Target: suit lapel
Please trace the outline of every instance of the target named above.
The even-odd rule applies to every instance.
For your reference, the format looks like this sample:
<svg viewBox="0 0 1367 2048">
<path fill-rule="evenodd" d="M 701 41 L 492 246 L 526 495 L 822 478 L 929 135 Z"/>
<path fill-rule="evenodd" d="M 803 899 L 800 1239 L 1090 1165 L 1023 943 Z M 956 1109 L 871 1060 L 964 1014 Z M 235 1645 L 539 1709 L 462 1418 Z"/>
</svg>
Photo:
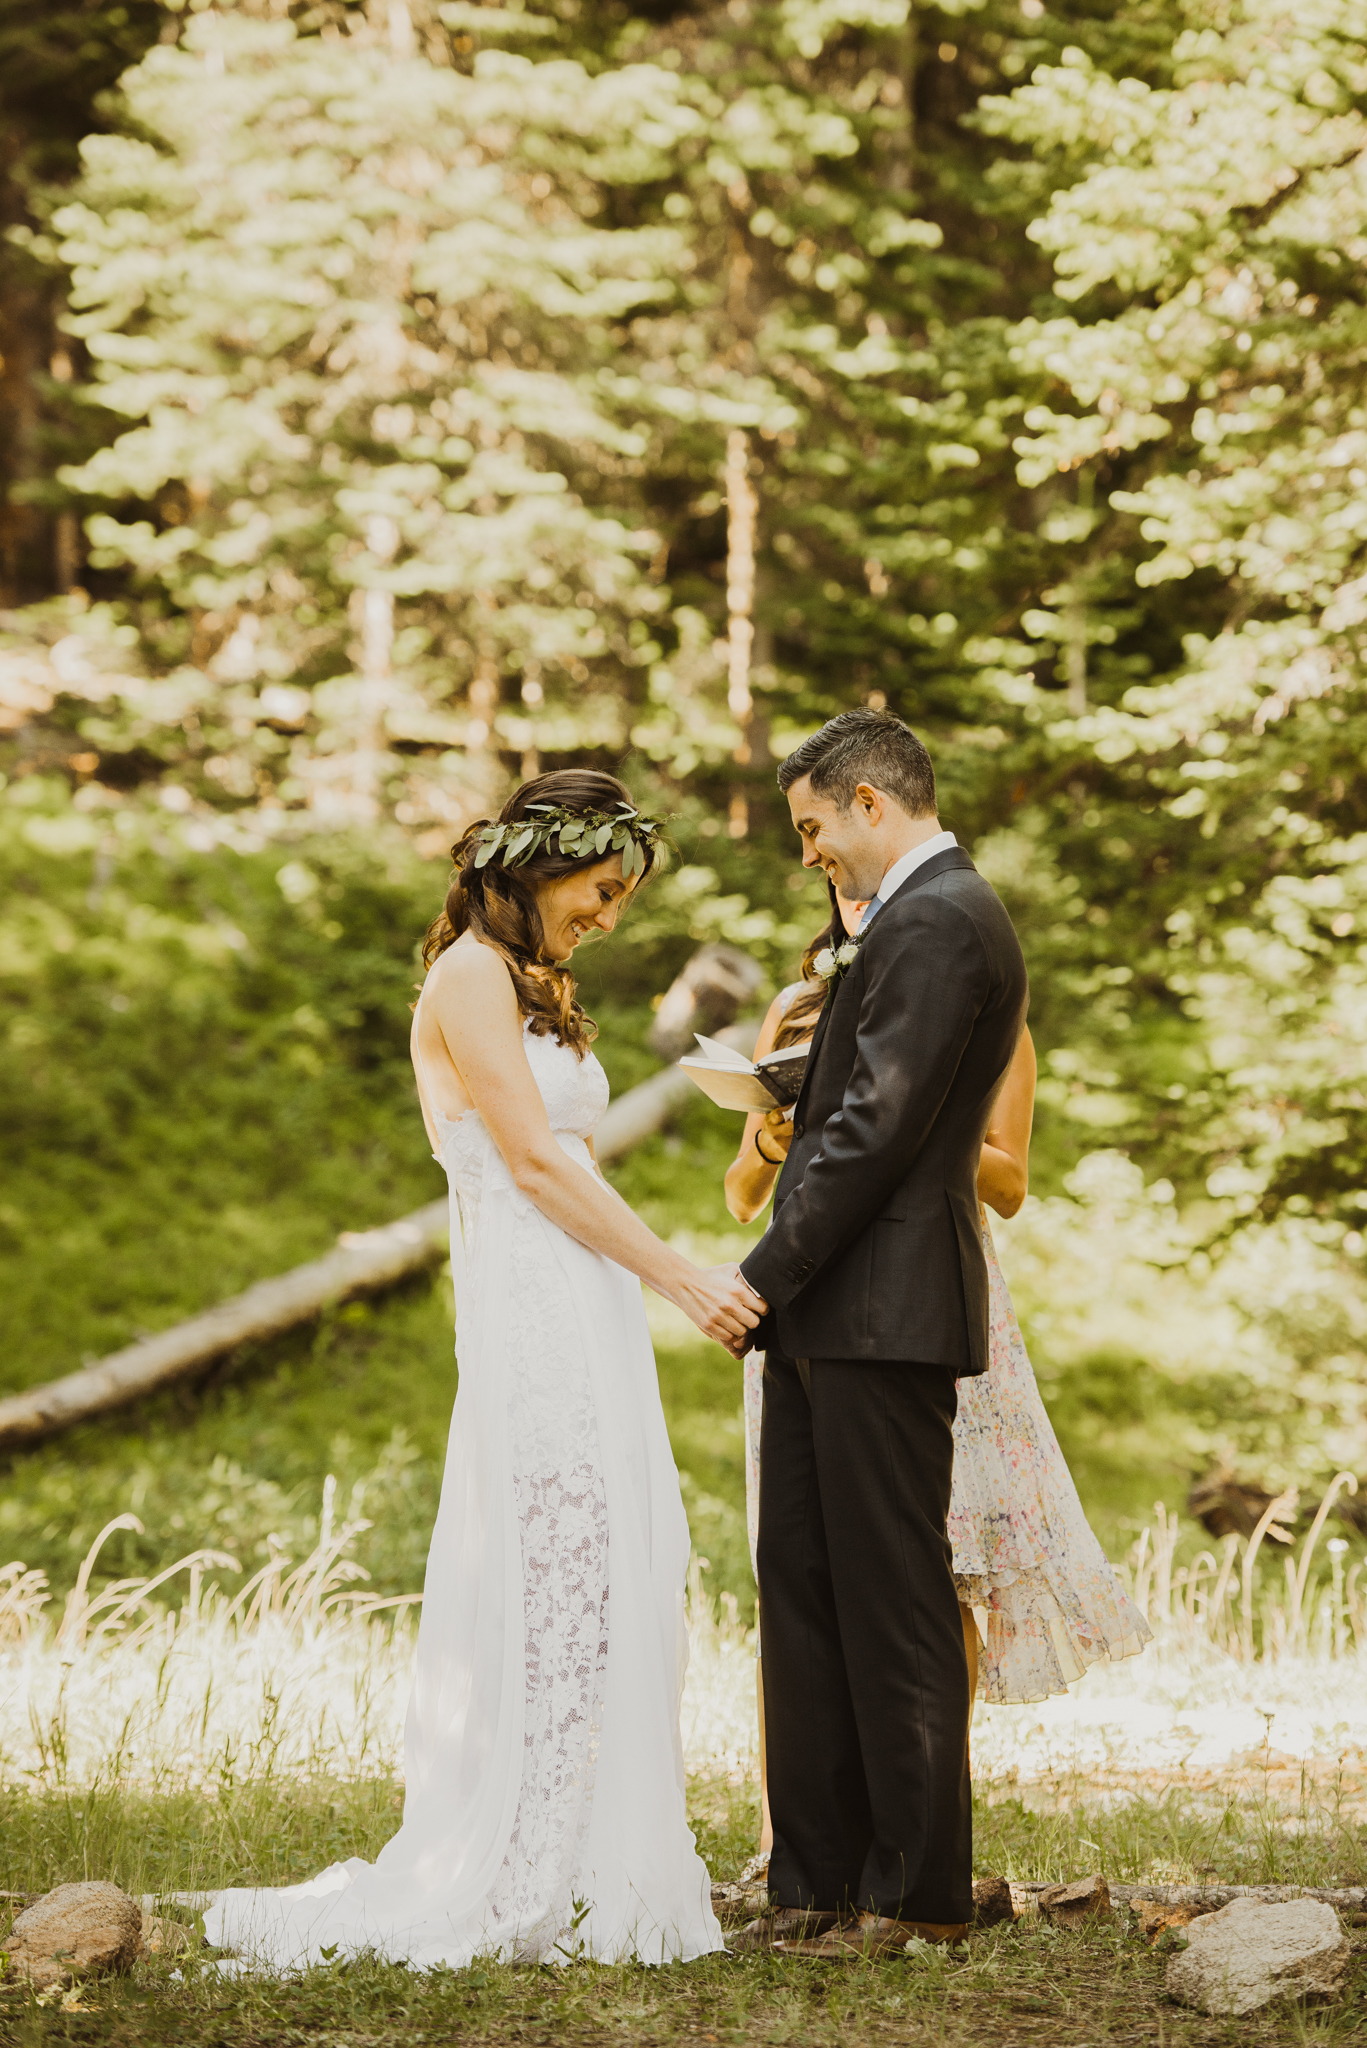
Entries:
<svg viewBox="0 0 1367 2048">
<path fill-rule="evenodd" d="M 816 1059 L 825 1034 L 834 997 L 832 993 L 825 1003 L 818 1019 L 809 1048 L 804 1068 L 802 1085 L 793 1109 L 793 1120 L 797 1121 L 808 1092 Z"/>
<path fill-rule="evenodd" d="M 974 864 L 962 848 L 956 846 L 947 849 L 922 865 L 905 881 L 879 913 L 879 918 L 886 917 L 904 898 L 908 898 L 916 889 L 939 875 L 952 870 L 973 870 Z M 802 1086 L 793 1110 L 794 1122 L 799 1118 L 809 1090 L 814 1070 L 840 984 L 836 985 L 823 1007 L 812 1038 L 805 1066 Z"/>
</svg>

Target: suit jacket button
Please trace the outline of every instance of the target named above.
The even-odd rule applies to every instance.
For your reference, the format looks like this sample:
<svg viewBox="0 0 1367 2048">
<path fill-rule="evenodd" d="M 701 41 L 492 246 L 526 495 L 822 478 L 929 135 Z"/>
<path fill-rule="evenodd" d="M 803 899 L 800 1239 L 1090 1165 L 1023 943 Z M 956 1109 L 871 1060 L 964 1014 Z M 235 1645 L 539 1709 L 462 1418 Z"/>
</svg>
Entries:
<svg viewBox="0 0 1367 2048">
<path fill-rule="evenodd" d="M 801 1138 L 804 1134 L 804 1125 L 799 1122 L 795 1122 L 793 1128 L 795 1138 Z"/>
</svg>

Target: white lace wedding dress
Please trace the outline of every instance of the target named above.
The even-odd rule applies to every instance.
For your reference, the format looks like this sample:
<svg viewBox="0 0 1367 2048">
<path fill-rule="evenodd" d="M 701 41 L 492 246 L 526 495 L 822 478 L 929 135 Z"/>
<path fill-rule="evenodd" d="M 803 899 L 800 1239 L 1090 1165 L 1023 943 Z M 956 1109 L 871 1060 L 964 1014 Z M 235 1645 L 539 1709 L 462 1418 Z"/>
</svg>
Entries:
<svg viewBox="0 0 1367 2048">
<path fill-rule="evenodd" d="M 638 1281 L 552 1224 L 519 1192 L 477 1112 L 449 1119 L 431 1110 L 451 1191 L 459 1378 L 442 1491 L 427 1571 L 405 1745 L 404 1825 L 372 1864 L 352 1858 L 293 1888 L 219 1892 L 205 1918 L 209 1939 L 266 1969 L 289 1970 L 317 1960 L 324 1948 L 374 1952 L 417 1968 L 464 1965 L 477 1955 L 550 1962 L 579 1953 L 662 1964 L 724 1949 L 706 1872 L 687 1824 L 679 1712 L 687 1648 L 683 1603 L 690 1539 L 662 1410 Z M 589 1137 L 608 1103 L 608 1083 L 598 1060 L 527 1031 L 523 1043 L 559 1146 L 590 1172 Z"/>
</svg>

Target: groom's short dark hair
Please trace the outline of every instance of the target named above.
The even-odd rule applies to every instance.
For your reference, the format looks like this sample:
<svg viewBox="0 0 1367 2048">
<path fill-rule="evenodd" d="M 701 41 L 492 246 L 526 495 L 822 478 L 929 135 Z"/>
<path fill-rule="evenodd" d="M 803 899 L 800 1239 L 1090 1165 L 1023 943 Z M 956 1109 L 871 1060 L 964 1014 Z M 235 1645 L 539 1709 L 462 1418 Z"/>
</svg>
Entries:
<svg viewBox="0 0 1367 2048">
<path fill-rule="evenodd" d="M 904 722 L 889 712 L 863 707 L 835 716 L 791 753 L 778 768 L 778 784 L 785 794 L 798 779 L 809 776 L 813 795 L 832 800 L 841 812 L 848 810 L 862 781 L 887 794 L 912 818 L 936 814 L 936 795 L 933 765 L 924 745 Z"/>
</svg>

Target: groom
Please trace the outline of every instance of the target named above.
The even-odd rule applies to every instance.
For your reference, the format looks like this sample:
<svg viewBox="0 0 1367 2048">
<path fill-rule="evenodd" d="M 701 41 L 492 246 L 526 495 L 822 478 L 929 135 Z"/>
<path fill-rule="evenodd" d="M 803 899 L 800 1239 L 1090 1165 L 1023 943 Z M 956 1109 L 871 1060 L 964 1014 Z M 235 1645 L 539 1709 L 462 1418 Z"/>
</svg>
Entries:
<svg viewBox="0 0 1367 2048">
<path fill-rule="evenodd" d="M 869 900 L 852 960 L 838 967 L 813 1039 L 771 1225 L 740 1271 L 771 1309 L 765 1374 L 758 1553 L 769 1793 L 775 1838 L 769 1868 L 770 1915 L 747 1930 L 738 1947 L 775 1941 L 790 1951 L 828 1956 L 880 1953 L 916 1936 L 956 1939 L 972 1913 L 967 1661 L 947 1535 L 957 1377 L 981 1374 L 988 1364 L 988 1281 L 975 1188 L 984 1133 L 1025 1019 L 1028 977 L 1006 909 L 937 818 L 931 758 L 908 727 L 892 715 L 863 708 L 833 718 L 778 770 L 808 867 L 823 869 L 846 899 Z"/>
</svg>

